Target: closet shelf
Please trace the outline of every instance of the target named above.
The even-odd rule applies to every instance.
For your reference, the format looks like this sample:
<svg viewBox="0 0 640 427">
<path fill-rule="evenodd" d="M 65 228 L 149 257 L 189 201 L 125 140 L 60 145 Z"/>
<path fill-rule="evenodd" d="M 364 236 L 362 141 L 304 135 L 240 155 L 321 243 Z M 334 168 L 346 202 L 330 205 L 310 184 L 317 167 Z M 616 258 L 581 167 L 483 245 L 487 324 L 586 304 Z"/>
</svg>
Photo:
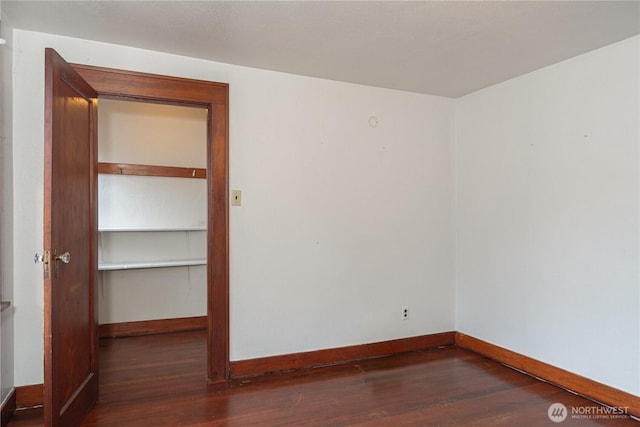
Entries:
<svg viewBox="0 0 640 427">
<path fill-rule="evenodd" d="M 204 259 L 190 259 L 178 260 L 156 261 L 129 262 L 111 263 L 103 263 L 99 264 L 98 269 L 102 271 L 124 270 L 135 269 L 163 268 L 168 267 L 194 266 L 207 264 L 207 260 L 203 258 Z"/>
<path fill-rule="evenodd" d="M 205 231 L 208 229 L 204 226 L 194 226 L 192 227 L 111 227 L 99 228 L 98 232 L 170 232 L 193 231 Z"/>
<path fill-rule="evenodd" d="M 207 170 L 203 168 L 173 167 L 167 166 L 141 165 L 135 164 L 113 163 L 100 162 L 98 165 L 98 173 L 104 174 L 130 175 L 164 177 L 191 178 L 206 179 L 206 174 Z"/>
</svg>

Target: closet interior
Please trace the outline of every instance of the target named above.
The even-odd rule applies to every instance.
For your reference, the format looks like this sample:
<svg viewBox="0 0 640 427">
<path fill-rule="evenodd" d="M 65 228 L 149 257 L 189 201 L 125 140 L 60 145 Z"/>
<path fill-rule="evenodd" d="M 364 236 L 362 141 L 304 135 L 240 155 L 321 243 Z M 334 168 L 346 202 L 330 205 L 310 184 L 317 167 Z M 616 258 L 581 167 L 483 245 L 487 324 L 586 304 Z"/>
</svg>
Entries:
<svg viewBox="0 0 640 427">
<path fill-rule="evenodd" d="M 206 325 L 207 302 L 207 185 L 206 174 L 207 152 L 207 110 L 202 108 L 106 99 L 100 99 L 98 123 L 98 260 L 99 266 L 98 289 L 100 336 L 113 336 L 135 332 L 135 325 L 145 324 L 144 332 L 160 332 L 172 321 L 191 320 L 191 325 Z"/>
</svg>

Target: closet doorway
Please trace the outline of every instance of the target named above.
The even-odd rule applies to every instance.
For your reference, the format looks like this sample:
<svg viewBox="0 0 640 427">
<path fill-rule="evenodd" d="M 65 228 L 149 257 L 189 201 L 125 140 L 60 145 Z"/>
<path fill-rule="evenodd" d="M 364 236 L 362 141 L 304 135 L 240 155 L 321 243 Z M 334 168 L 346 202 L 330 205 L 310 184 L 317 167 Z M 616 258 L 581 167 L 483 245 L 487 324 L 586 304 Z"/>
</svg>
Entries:
<svg viewBox="0 0 640 427">
<path fill-rule="evenodd" d="M 207 327 L 206 239 L 207 229 L 206 149 L 207 131 L 207 110 L 203 108 L 121 100 L 100 99 L 98 110 L 98 268 L 99 338 L 132 336 L 203 329 Z"/>
<path fill-rule="evenodd" d="M 94 88 L 98 95 L 98 110 L 100 115 L 100 102 L 103 98 L 106 102 L 128 101 L 161 104 L 205 110 L 206 119 L 206 143 L 204 168 L 182 167 L 143 167 L 146 165 L 106 163 L 98 166 L 98 171 L 116 167 L 122 174 L 171 176 L 193 181 L 200 181 L 201 174 L 205 173 L 206 191 L 206 224 L 176 224 L 176 228 L 185 228 L 172 234 L 188 234 L 187 241 L 196 242 L 204 237 L 206 268 L 206 294 L 207 360 L 207 379 L 212 382 L 226 381 L 229 374 L 228 234 L 228 84 L 141 73 L 90 66 L 71 64 L 75 71 Z M 192 225 L 194 230 L 184 230 Z"/>
<path fill-rule="evenodd" d="M 98 321 L 97 296 L 98 254 L 97 189 L 99 165 L 97 159 L 97 131 L 98 99 L 163 104 L 202 109 L 206 116 L 206 166 L 205 170 L 206 204 L 205 227 L 199 227 L 203 238 L 206 285 L 207 379 L 211 382 L 225 381 L 229 375 L 228 224 L 228 85 L 216 83 L 87 66 L 69 64 L 54 49 L 46 48 L 45 55 L 44 197 L 43 234 L 44 252 L 40 259 L 43 264 L 44 360 L 44 423 L 53 426 L 78 424 L 98 398 Z M 129 164 L 105 163 L 107 168 L 115 169 L 121 174 L 155 175 L 160 169 L 163 177 L 169 172 L 184 173 L 184 168 Z M 198 172 L 189 167 L 192 180 Z"/>
</svg>

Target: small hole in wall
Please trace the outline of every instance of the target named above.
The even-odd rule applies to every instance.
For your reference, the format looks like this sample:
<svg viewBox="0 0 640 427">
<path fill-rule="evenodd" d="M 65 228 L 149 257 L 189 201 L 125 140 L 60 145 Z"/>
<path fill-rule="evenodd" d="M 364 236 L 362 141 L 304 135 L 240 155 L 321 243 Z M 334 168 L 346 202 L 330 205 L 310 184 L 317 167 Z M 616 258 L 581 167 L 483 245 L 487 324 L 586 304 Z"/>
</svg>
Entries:
<svg viewBox="0 0 640 427">
<path fill-rule="evenodd" d="M 379 122 L 377 117 L 374 116 L 370 116 L 368 121 L 370 126 L 370 127 L 374 128 L 377 127 Z"/>
</svg>

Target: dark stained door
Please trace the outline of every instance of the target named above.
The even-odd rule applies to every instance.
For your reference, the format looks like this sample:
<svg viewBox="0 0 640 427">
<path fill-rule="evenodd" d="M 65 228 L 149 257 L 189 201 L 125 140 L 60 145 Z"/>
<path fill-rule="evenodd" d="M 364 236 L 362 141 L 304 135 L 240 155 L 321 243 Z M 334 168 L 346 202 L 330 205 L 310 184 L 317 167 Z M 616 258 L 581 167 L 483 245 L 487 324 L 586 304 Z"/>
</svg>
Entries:
<svg viewBox="0 0 640 427">
<path fill-rule="evenodd" d="M 97 263 L 96 238 L 96 165 L 97 93 L 53 49 L 45 49 L 45 140 L 44 191 L 44 370 L 44 402 L 45 426 L 73 426 L 79 425 L 98 397 L 97 332 L 95 281 Z"/>
</svg>

